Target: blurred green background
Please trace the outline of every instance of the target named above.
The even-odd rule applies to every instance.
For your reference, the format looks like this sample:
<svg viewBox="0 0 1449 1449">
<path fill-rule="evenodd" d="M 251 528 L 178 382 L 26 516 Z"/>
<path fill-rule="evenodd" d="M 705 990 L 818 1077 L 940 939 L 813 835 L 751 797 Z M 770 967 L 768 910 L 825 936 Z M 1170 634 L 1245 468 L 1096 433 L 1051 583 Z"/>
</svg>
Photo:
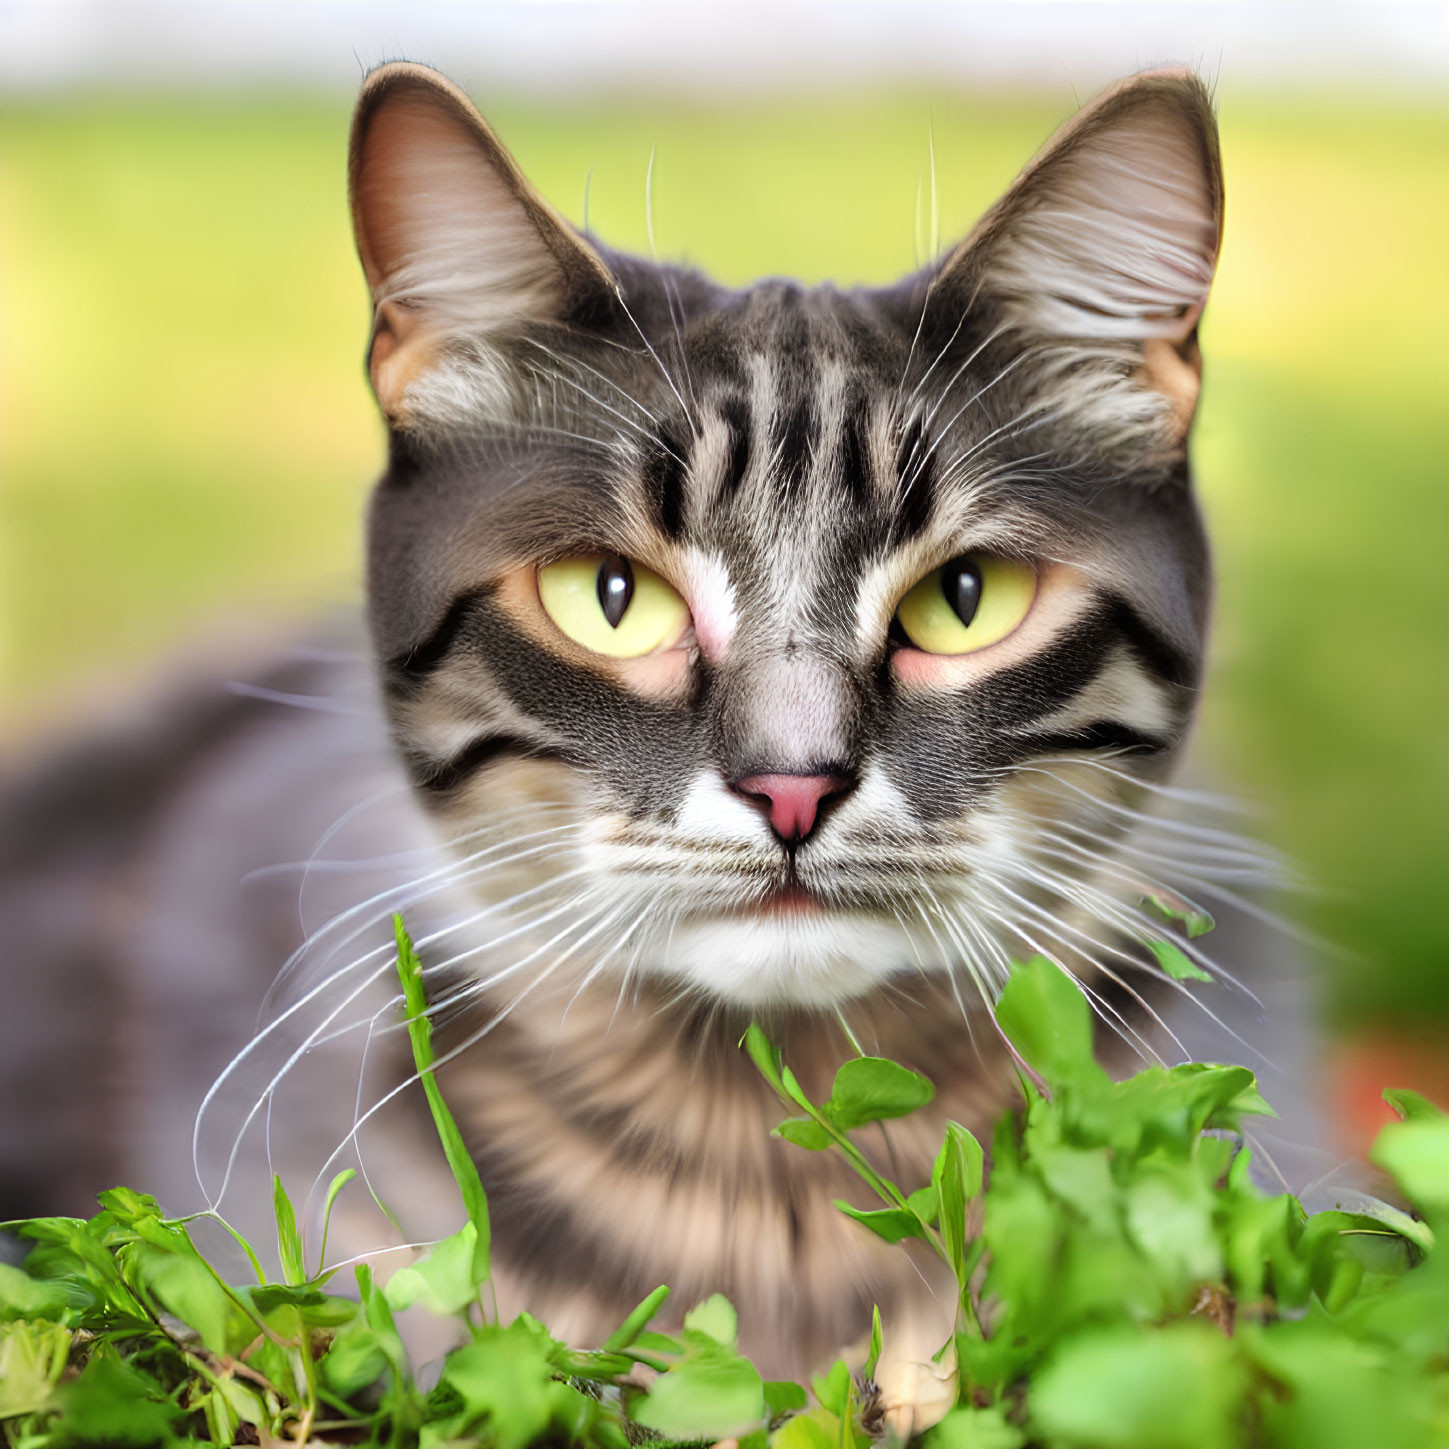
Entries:
<svg viewBox="0 0 1449 1449">
<path fill-rule="evenodd" d="M 65 93 L 0 104 L 0 546 L 3 550 L 0 680 L 15 734 L 96 670 L 119 679 L 223 610 L 284 618 L 358 595 L 359 514 L 383 441 L 361 374 L 367 309 L 347 230 L 342 172 L 349 97 L 257 92 L 140 100 Z M 1227 249 L 1203 330 L 1208 372 L 1195 461 L 1220 560 L 1219 625 L 1201 744 L 1221 780 L 1262 806 L 1262 830 L 1298 860 L 1317 890 L 1295 909 L 1351 958 L 1328 966 L 1337 1020 L 1449 1016 L 1449 913 L 1444 908 L 1449 780 L 1449 486 L 1449 283 L 1449 106 L 1387 97 L 1226 92 L 1219 96 L 1228 184 Z M 844 281 L 888 279 L 915 265 L 929 245 L 929 150 L 933 145 L 943 241 L 961 234 L 1074 104 L 1066 83 L 1049 94 L 885 90 L 707 103 L 485 99 L 485 108 L 546 195 L 577 221 L 589 180 L 589 224 L 616 245 L 646 247 L 645 172 L 654 148 L 653 225 L 660 254 L 686 257 L 731 282 L 775 271 Z"/>
</svg>

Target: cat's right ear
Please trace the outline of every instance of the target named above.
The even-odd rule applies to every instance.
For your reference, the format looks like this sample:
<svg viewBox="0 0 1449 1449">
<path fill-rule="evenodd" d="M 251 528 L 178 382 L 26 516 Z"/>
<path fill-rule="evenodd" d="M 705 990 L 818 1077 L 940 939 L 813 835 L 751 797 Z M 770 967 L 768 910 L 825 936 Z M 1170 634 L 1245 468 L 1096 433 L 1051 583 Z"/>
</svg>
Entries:
<svg viewBox="0 0 1449 1449">
<path fill-rule="evenodd" d="M 441 414 L 474 418 L 505 415 L 514 404 L 509 344 L 532 326 L 560 322 L 608 304 L 617 290 L 604 262 L 538 194 L 466 95 L 434 70 L 410 63 L 391 63 L 372 72 L 364 83 L 353 121 L 349 160 L 349 189 L 356 244 L 375 307 L 368 362 L 375 395 L 388 419 L 398 427 L 420 426 Z"/>
<path fill-rule="evenodd" d="M 967 238 L 947 257 L 932 283 L 937 315 L 949 321 L 973 310 L 1023 363 L 1014 385 L 1037 391 L 1022 415 L 1076 426 L 1095 450 L 1169 459 L 1181 451 L 1197 404 L 1201 372 L 1196 330 L 1215 271 L 1222 236 L 1223 179 L 1211 94 L 1194 72 L 1171 67 L 1133 75 L 1096 97 L 1056 134 Z"/>
</svg>

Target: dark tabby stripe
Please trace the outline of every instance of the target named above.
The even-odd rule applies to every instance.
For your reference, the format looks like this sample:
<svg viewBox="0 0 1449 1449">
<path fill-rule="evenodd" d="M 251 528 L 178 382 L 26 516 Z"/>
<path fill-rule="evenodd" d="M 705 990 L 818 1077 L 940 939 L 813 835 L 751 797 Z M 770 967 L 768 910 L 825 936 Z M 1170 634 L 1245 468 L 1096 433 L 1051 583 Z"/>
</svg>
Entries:
<svg viewBox="0 0 1449 1449">
<path fill-rule="evenodd" d="M 1028 747 L 1023 753 L 1023 758 L 1036 753 L 1086 751 L 1113 749 L 1149 754 L 1160 752 L 1169 745 L 1166 740 L 1113 721 L 1100 720 L 1073 730 L 1032 736 L 1025 742 Z"/>
<path fill-rule="evenodd" d="M 563 760 L 563 754 L 555 748 L 514 733 L 502 733 L 486 736 L 474 741 L 446 761 L 418 755 L 409 756 L 408 763 L 415 783 L 433 797 L 451 793 L 492 762 L 505 755 L 524 756 L 529 758 Z"/>
<path fill-rule="evenodd" d="M 862 400 L 858 397 L 851 399 L 843 418 L 840 463 L 840 476 L 845 492 L 858 509 L 863 509 L 870 499 L 870 456 L 867 431 L 868 421 Z"/>
<path fill-rule="evenodd" d="M 1181 687 L 1193 687 L 1199 682 L 1200 664 L 1152 626 L 1138 610 L 1124 599 L 1110 595 L 1111 621 L 1141 664 L 1169 684 Z"/>
<path fill-rule="evenodd" d="M 751 458 L 750 432 L 751 427 L 748 409 L 744 401 L 731 395 L 720 404 L 719 411 L 729 435 L 729 459 L 721 490 L 722 495 L 732 495 L 740 489 L 747 475 Z"/>
<path fill-rule="evenodd" d="M 410 693 L 415 686 L 437 670 L 447 657 L 465 626 L 470 623 L 478 606 L 495 592 L 492 584 L 463 594 L 455 599 L 436 628 L 423 642 L 402 654 L 394 656 L 385 663 L 386 685 L 391 693 Z"/>
<path fill-rule="evenodd" d="M 681 538 L 684 531 L 687 482 L 686 456 L 689 444 L 669 424 L 660 428 L 656 442 L 646 454 L 643 471 L 645 493 L 662 534 L 673 541 Z"/>
<path fill-rule="evenodd" d="M 921 420 L 917 416 L 902 433 L 896 457 L 897 491 L 897 510 L 893 521 L 892 540 L 898 544 L 917 538 L 927 526 L 935 506 L 936 480 L 934 455 L 931 444 L 925 439 Z"/>
<path fill-rule="evenodd" d="M 794 489 L 802 480 L 818 441 L 818 419 L 811 401 L 805 397 L 775 417 L 772 430 L 772 449 L 778 460 L 779 475 L 783 489 L 788 492 Z"/>
</svg>

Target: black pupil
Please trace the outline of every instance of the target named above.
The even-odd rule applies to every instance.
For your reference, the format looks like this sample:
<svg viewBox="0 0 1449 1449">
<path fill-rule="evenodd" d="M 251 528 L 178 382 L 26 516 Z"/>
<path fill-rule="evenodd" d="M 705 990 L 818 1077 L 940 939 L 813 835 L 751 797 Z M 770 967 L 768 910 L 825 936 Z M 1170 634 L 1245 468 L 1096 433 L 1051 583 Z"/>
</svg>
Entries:
<svg viewBox="0 0 1449 1449">
<path fill-rule="evenodd" d="M 941 587 L 947 602 L 963 624 L 969 626 L 979 609 L 982 590 L 982 578 L 979 565 L 974 559 L 967 557 L 952 561 L 941 570 Z"/>
<path fill-rule="evenodd" d="M 617 629 L 632 599 L 634 588 L 634 580 L 631 567 L 628 561 L 618 556 L 607 558 L 601 563 L 597 577 L 597 592 L 602 611 L 610 626 Z"/>
</svg>

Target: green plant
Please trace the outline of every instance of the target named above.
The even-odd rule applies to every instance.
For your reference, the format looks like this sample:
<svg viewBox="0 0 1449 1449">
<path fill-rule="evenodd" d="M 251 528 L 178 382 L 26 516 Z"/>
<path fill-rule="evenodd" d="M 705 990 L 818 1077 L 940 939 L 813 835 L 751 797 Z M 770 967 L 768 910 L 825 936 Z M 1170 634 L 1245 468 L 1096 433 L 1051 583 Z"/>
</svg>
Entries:
<svg viewBox="0 0 1449 1449">
<path fill-rule="evenodd" d="M 909 1189 L 882 1175 L 852 1135 L 863 1125 L 905 1115 L 931 1100 L 931 1083 L 894 1062 L 863 1056 L 842 1064 L 826 1102 L 812 1102 L 764 1033 L 751 1026 L 743 1046 L 791 1112 L 776 1132 L 803 1150 L 839 1152 L 881 1198 L 878 1210 L 841 1209 L 890 1243 L 920 1238 L 945 1261 L 957 1283 L 957 1326 L 939 1359 L 956 1370 L 956 1406 L 926 1434 L 926 1449 L 1222 1449 L 1235 1445 L 1314 1449 L 1383 1444 L 1403 1449 L 1449 1443 L 1449 1266 L 1439 1242 L 1449 1217 L 1449 1119 L 1412 1093 L 1389 1094 L 1402 1120 L 1383 1132 L 1374 1154 L 1422 1216 L 1395 1211 L 1306 1213 L 1290 1195 L 1267 1196 L 1251 1182 L 1241 1120 L 1268 1110 L 1246 1069 L 1194 1064 L 1112 1081 L 1092 1059 L 1090 1013 L 1073 983 L 1040 958 L 1016 968 L 997 1008 L 997 1022 L 1023 1060 L 1023 1107 L 998 1122 L 988 1155 L 965 1128 L 949 1125 L 929 1182 Z M 577 1444 L 599 1449 L 736 1436 L 750 1449 L 861 1449 L 887 1432 L 870 1378 L 883 1341 L 879 1314 L 859 1373 L 841 1360 L 810 1386 L 767 1381 L 737 1352 L 735 1309 L 718 1295 L 691 1309 L 677 1335 L 649 1328 L 669 1290 L 656 1289 L 598 1349 L 570 1349 L 527 1314 L 503 1325 L 488 1312 L 489 1226 L 485 1190 L 437 1085 L 419 962 L 399 920 L 398 965 L 414 1058 L 466 1211 L 464 1227 L 379 1285 L 364 1265 L 355 1270 L 356 1298 L 328 1291 L 335 1269 L 308 1273 L 292 1206 L 279 1180 L 274 1195 L 283 1282 L 267 1282 L 249 1245 L 256 1283 L 228 1284 L 195 1248 L 185 1223 L 164 1218 L 154 1200 L 122 1188 L 103 1193 L 94 1219 L 46 1218 L 8 1225 L 34 1245 L 23 1269 L 0 1265 L 0 1429 L 13 1449 L 60 1449 L 64 1446 L 300 1442 L 407 1446 Z M 427 1393 L 413 1375 L 393 1314 L 416 1304 L 456 1321 L 460 1341 Z M 327 1193 L 327 1211 L 351 1175 L 341 1173 Z"/>
</svg>

